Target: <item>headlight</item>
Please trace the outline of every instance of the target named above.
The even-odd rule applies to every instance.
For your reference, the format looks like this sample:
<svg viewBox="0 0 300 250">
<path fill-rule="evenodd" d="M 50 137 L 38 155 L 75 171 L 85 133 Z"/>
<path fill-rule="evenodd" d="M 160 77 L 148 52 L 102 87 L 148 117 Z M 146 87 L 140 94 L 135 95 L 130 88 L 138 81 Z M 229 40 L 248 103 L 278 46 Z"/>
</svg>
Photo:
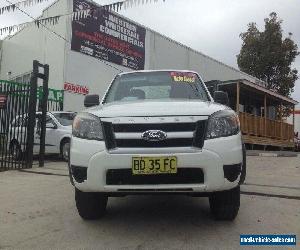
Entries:
<svg viewBox="0 0 300 250">
<path fill-rule="evenodd" d="M 103 140 L 103 133 L 100 118 L 97 117 L 93 115 L 86 113 L 80 113 L 74 118 L 72 130 L 72 135 L 75 137 L 92 140 Z"/>
<path fill-rule="evenodd" d="M 207 130 L 206 139 L 210 139 L 229 136 L 237 134 L 240 130 L 240 126 L 238 117 L 234 111 L 230 110 L 223 110 L 213 114 L 209 119 L 208 122 Z"/>
</svg>

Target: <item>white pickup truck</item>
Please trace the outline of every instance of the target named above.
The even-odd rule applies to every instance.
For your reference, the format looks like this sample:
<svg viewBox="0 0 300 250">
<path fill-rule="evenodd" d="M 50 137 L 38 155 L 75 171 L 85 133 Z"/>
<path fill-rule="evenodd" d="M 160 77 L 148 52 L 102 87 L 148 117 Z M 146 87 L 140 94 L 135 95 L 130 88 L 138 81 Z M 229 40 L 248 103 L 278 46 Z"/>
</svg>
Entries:
<svg viewBox="0 0 300 250">
<path fill-rule="evenodd" d="M 84 219 L 97 219 L 104 215 L 106 208 L 108 197 L 136 194 L 181 194 L 195 196 L 208 196 L 212 214 L 216 219 L 225 220 L 233 220 L 238 213 L 240 202 L 240 184 L 245 180 L 246 170 L 245 151 L 241 135 L 238 117 L 235 112 L 228 107 L 228 97 L 226 93 L 218 91 L 214 93 L 214 100 L 197 72 L 170 70 L 161 71 L 140 71 L 118 74 L 110 85 L 100 104 L 98 95 L 90 95 L 85 97 L 85 106 L 90 108 L 78 114 L 74 119 L 72 132 L 69 168 L 71 182 L 75 188 L 75 195 L 76 205 L 80 216 Z"/>
</svg>

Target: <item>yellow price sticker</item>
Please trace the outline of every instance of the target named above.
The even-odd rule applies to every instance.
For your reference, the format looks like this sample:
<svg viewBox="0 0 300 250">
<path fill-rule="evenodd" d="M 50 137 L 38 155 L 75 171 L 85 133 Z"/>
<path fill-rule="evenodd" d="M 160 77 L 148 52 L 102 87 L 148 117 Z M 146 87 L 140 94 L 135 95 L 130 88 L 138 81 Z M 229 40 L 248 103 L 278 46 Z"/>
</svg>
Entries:
<svg viewBox="0 0 300 250">
<path fill-rule="evenodd" d="M 191 73 L 174 72 L 171 72 L 171 76 L 173 80 L 173 81 L 177 82 L 188 83 L 194 83 L 196 81 L 196 77 L 195 74 Z"/>
</svg>

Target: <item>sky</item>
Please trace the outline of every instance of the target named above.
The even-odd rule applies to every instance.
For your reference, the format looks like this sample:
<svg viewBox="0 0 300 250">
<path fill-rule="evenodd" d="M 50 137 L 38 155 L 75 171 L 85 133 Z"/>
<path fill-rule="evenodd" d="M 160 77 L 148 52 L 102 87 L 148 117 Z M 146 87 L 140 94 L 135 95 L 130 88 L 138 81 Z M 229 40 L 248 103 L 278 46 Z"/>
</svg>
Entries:
<svg viewBox="0 0 300 250">
<path fill-rule="evenodd" d="M 143 5 L 134 6 L 119 13 L 156 31 L 205 54 L 236 68 L 238 68 L 236 58 L 239 53 L 242 42 L 238 34 L 247 30 L 247 23 L 252 22 L 257 23 L 259 29 L 262 30 L 264 26 L 264 20 L 271 12 L 275 11 L 283 21 L 282 28 L 286 37 L 289 32 L 293 33 L 292 39 L 297 43 L 300 51 L 300 7 L 299 0 L 197 0 L 160 0 Z M 16 24 L 28 21 L 31 19 L 19 11 L 8 13 L 0 16 L 0 27 Z M 44 8 L 51 4 L 55 0 L 49 0 L 24 10 L 35 17 L 39 16 Z M 300 79 L 296 83 L 292 97 L 300 102 Z M 296 60 L 293 66 L 298 69 L 300 78 L 300 54 Z M 100 4 L 105 4 L 116 2 L 116 0 L 93 0 Z M 0 7 L 8 5 L 7 0 L 0 0 Z M 12 2 L 16 2 L 21 0 L 8 0 Z"/>
</svg>

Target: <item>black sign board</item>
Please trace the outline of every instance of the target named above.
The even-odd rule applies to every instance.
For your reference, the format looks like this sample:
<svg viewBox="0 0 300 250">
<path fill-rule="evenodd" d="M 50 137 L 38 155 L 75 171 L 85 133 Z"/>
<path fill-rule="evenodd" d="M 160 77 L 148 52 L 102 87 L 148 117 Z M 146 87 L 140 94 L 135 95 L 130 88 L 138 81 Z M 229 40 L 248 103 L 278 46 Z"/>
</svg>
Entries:
<svg viewBox="0 0 300 250">
<path fill-rule="evenodd" d="M 82 10 L 87 10 L 84 17 L 76 18 L 76 14 L 72 24 L 72 36 L 71 49 L 91 56 L 97 58 L 133 69 L 138 70 L 144 69 L 145 57 L 145 39 L 146 29 L 119 16 L 107 10 L 106 10 L 87 0 L 73 0 L 73 9 L 75 13 Z"/>
<path fill-rule="evenodd" d="M 0 94 L 0 109 L 4 109 L 6 107 L 7 99 L 7 95 L 5 94 Z"/>
</svg>

